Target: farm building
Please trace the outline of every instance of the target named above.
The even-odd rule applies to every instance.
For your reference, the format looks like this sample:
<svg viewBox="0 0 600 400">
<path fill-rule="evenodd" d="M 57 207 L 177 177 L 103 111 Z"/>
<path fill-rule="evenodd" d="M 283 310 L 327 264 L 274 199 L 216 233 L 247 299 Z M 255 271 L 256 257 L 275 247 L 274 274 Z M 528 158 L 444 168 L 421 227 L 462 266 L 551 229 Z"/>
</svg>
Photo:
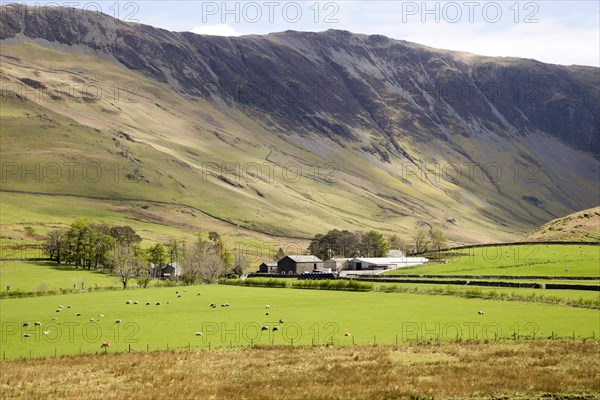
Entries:
<svg viewBox="0 0 600 400">
<path fill-rule="evenodd" d="M 177 262 L 167 264 L 161 268 L 157 268 L 152 262 L 150 265 L 150 276 L 154 278 L 169 279 L 177 279 L 181 274 L 180 268 Z"/>
<path fill-rule="evenodd" d="M 425 263 L 429 260 L 422 257 L 381 257 L 379 258 L 355 258 L 348 261 L 348 269 L 353 271 L 368 270 L 382 270 L 395 269 L 417 265 Z"/>
<path fill-rule="evenodd" d="M 258 273 L 266 273 L 273 274 L 277 273 L 277 262 L 264 262 L 260 264 Z"/>
<path fill-rule="evenodd" d="M 277 262 L 277 272 L 280 274 L 302 274 L 300 273 L 321 269 L 323 268 L 323 261 L 315 256 L 311 255 L 289 255 L 284 257 Z"/>
<path fill-rule="evenodd" d="M 345 269 L 348 269 L 348 261 L 352 259 L 349 258 L 331 258 L 323 262 L 325 269 L 329 269 L 332 271 L 338 271 L 338 272 Z"/>
</svg>

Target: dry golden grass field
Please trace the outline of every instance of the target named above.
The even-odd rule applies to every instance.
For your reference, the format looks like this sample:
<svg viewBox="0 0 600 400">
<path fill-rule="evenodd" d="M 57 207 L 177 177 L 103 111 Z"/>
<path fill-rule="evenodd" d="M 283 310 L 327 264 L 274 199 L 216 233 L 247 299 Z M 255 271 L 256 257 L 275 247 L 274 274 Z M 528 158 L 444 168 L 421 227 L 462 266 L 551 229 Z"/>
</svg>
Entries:
<svg viewBox="0 0 600 400">
<path fill-rule="evenodd" d="M 122 354 L 104 354 L 1 362 L 0 389 L 2 399 L 274 399 L 422 399 L 437 398 L 450 399 L 481 398 L 492 399 L 600 399 L 600 341 L 541 342 L 422 344 L 394 346 L 320 347 L 266 347 L 190 352 L 161 352 Z"/>
</svg>

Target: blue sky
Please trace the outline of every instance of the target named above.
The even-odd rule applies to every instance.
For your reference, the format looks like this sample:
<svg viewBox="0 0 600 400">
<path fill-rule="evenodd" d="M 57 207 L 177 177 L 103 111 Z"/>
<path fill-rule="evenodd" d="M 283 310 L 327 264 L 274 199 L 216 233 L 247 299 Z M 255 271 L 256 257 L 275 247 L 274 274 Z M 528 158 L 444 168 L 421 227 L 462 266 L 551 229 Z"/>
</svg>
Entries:
<svg viewBox="0 0 600 400">
<path fill-rule="evenodd" d="M 271 0 L 259 1 L 156 1 L 36 2 L 42 5 L 63 5 L 96 9 L 124 20 L 142 23 L 175 31 L 191 31 L 196 33 L 234 36 L 248 34 L 263 34 L 291 29 L 302 31 L 321 31 L 329 29 L 343 29 L 358 33 L 379 34 L 441 48 L 494 56 L 509 56 L 533 58 L 546 62 L 570 65 L 575 64 L 600 66 L 600 2 L 594 1 L 421 1 L 318 1 L 314 0 L 284 1 Z"/>
</svg>

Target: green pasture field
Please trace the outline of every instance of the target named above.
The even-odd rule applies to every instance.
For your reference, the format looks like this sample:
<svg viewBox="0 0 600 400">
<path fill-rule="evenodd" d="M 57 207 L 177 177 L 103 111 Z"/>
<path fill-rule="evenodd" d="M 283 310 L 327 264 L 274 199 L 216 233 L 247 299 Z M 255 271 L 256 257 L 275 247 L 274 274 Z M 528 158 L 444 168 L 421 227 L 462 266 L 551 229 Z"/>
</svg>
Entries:
<svg viewBox="0 0 600 400">
<path fill-rule="evenodd" d="M 139 351 L 173 349 L 201 349 L 262 344 L 288 345 L 337 344 L 392 344 L 396 341 L 473 339 L 504 340 L 550 337 L 598 337 L 600 310 L 534 303 L 459 298 L 461 297 L 379 292 L 353 292 L 243 287 L 220 285 L 199 285 L 184 287 L 139 289 L 133 290 L 47 296 L 0 300 L 2 332 L 2 356 L 8 358 L 48 356 L 101 351 L 100 344 L 104 341 L 111 341 L 110 351 Z M 138 301 L 137 305 L 125 303 L 129 300 Z M 278 326 L 279 330 L 273 333 L 273 326 Z M 268 325 L 269 331 L 260 330 Z M 230 307 L 220 307 L 227 302 Z M 38 320 L 42 326 L 33 325 Z M 22 326 L 27 321 L 30 327 Z M 61 312 L 55 312 L 62 305 Z"/>
<path fill-rule="evenodd" d="M 434 262 L 422 265 L 390 271 L 385 274 L 393 275 L 417 274 L 424 275 L 480 275 L 549 276 L 585 276 L 596 277 L 600 276 L 600 246 L 588 245 L 557 245 L 537 244 L 535 245 L 495 246 L 449 251 L 455 253 L 457 257 L 449 257 L 447 264 Z"/>
</svg>

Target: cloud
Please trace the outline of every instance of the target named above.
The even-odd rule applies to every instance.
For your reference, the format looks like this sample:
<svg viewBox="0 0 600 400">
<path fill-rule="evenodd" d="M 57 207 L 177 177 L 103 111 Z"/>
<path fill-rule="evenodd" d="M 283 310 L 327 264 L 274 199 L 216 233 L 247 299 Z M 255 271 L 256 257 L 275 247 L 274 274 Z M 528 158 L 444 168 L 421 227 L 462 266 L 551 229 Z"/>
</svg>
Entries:
<svg viewBox="0 0 600 400">
<path fill-rule="evenodd" d="M 206 25 L 198 26 L 192 29 L 193 33 L 204 35 L 227 36 L 238 36 L 243 35 L 233 27 L 224 23 L 220 24 L 210 25 Z"/>
</svg>

